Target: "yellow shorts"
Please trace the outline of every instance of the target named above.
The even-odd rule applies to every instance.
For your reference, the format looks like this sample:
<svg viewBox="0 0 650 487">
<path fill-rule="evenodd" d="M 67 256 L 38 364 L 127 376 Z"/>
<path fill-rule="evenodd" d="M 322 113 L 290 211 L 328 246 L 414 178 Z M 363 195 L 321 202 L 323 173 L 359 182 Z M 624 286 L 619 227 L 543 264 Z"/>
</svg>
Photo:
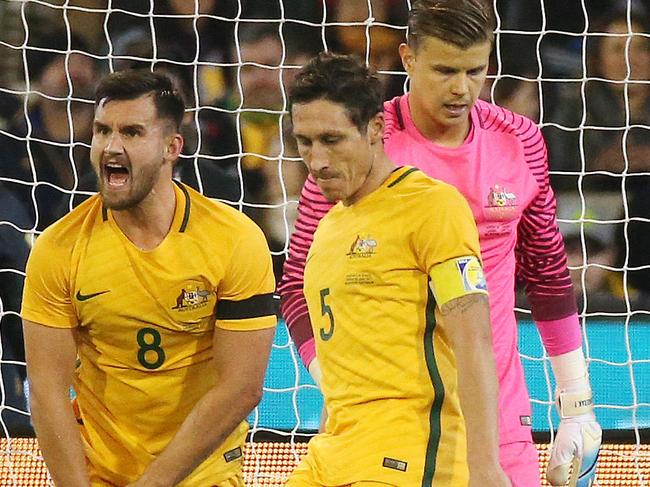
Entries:
<svg viewBox="0 0 650 487">
<path fill-rule="evenodd" d="M 242 474 L 237 474 L 218 484 L 211 485 L 211 487 L 245 487 L 245 483 Z M 91 482 L 92 487 L 115 487 L 115 484 L 109 483 L 96 479 Z"/>
<path fill-rule="evenodd" d="M 303 460 L 294 470 L 284 486 L 290 487 L 333 487 L 331 486 L 325 486 L 314 479 L 313 472 L 309 464 Z M 361 481 L 339 486 L 335 487 L 396 487 L 391 484 L 373 481 Z"/>
<path fill-rule="evenodd" d="M 244 479 L 243 478 L 242 474 L 239 474 L 239 473 L 213 487 L 245 487 Z"/>
</svg>

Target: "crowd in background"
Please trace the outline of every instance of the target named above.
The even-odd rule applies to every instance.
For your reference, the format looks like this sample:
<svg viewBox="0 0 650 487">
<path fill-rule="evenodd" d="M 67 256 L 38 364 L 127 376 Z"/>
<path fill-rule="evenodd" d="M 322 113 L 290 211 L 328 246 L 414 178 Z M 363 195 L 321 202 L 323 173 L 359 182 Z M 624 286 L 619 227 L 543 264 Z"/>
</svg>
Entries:
<svg viewBox="0 0 650 487">
<path fill-rule="evenodd" d="M 275 269 L 278 280 L 295 210 L 295 203 L 306 174 L 290 135 L 286 104 L 286 87 L 300 65 L 321 49 L 357 53 L 379 69 L 387 99 L 404 92 L 406 80 L 397 49 L 405 34 L 407 0 L 200 0 L 198 8 L 188 0 L 80 0 L 65 2 L 53 0 L 48 3 L 1 2 L 0 10 L 0 223 L 0 248 L 0 311 L 2 318 L 3 359 L 24 361 L 18 315 L 24 266 L 30 249 L 25 232 L 37 234 L 96 190 L 96 178 L 89 160 L 94 84 L 107 71 L 138 67 L 163 71 L 173 78 L 186 100 L 187 109 L 182 129 L 186 145 L 174 175 L 189 185 L 244 210 L 263 228 L 275 257 Z M 581 312 L 625 313 L 650 309 L 650 5 L 642 1 L 591 0 L 586 2 L 550 0 L 535 5 L 519 0 L 496 0 L 499 35 L 483 97 L 541 123 L 547 141 L 552 184 L 558 198 L 558 211 Z M 4 366 L 3 375 L 22 387 L 23 373 Z"/>
</svg>

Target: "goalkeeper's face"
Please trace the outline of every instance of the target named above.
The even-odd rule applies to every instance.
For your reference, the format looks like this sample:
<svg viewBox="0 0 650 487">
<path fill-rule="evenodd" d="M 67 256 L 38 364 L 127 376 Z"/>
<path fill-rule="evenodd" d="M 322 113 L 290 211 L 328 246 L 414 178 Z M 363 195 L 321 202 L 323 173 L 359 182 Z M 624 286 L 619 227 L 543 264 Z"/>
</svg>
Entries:
<svg viewBox="0 0 650 487">
<path fill-rule="evenodd" d="M 464 49 L 434 37 L 423 37 L 417 46 L 400 45 L 400 53 L 403 64 L 410 78 L 410 90 L 409 102 L 414 121 L 425 136 L 434 137 L 456 131 L 464 138 L 469 125 L 470 112 L 479 95 L 486 78 L 491 48 L 491 42 L 478 43 Z"/>
<path fill-rule="evenodd" d="M 182 147 L 182 138 L 170 128 L 170 123 L 163 119 L 158 118 L 156 109 L 151 96 L 145 95 L 133 100 L 103 100 L 99 103 L 95 115 L 91 148 L 91 160 L 99 178 L 99 188 L 105 206 L 114 210 L 124 210 L 134 208 L 146 200 L 155 197 L 157 189 L 169 183 L 172 173 L 172 166 L 179 154 Z"/>
<path fill-rule="evenodd" d="M 294 104 L 292 108 L 293 133 L 297 143 L 298 150 L 310 173 L 327 199 L 332 202 L 342 200 L 346 205 L 351 204 L 366 192 L 370 185 L 368 177 L 373 169 L 373 163 L 379 152 L 383 150 L 382 140 L 383 128 L 383 114 L 379 114 L 371 119 L 365 131 L 361 131 L 351 120 L 347 110 L 343 105 L 322 99 L 306 103 Z"/>
</svg>

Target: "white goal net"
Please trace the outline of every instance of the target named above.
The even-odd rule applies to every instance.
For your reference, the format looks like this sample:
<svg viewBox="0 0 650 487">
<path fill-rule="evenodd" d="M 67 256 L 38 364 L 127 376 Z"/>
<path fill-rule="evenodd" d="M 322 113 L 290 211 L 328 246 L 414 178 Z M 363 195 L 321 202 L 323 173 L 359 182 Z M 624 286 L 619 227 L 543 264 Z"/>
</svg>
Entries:
<svg viewBox="0 0 650 487">
<path fill-rule="evenodd" d="M 182 129 L 187 143 L 174 177 L 247 213 L 263 228 L 272 250 L 278 279 L 295 216 L 298 196 L 306 174 L 288 131 L 287 86 L 303 61 L 322 49 L 357 53 L 378 68 L 388 97 L 400 95 L 408 85 L 396 49 L 405 36 L 408 0 L 0 0 L 0 399 L 0 485 L 48 485 L 47 476 L 26 484 L 23 459 L 38 459 L 39 451 L 27 449 L 19 438 L 32 436 L 19 312 L 25 262 L 31 246 L 43 229 L 93 193 L 96 184 L 89 160 L 94 83 L 105 73 L 130 67 L 144 67 L 168 72 L 183 92 L 188 107 Z M 650 485 L 647 444 L 650 427 L 650 46 L 650 12 L 644 2 L 605 0 L 493 0 L 496 16 L 495 48 L 482 97 L 530 117 L 542 127 L 549 149 L 551 181 L 558 200 L 560 229 L 564 234 L 576 290 L 598 416 L 609 444 L 628 443 L 627 450 L 603 449 L 619 473 L 602 472 L 599 485 Z M 247 481 L 251 485 L 279 485 L 302 451 L 300 444 L 317 430 L 322 399 L 302 365 L 286 329 L 281 323 L 274 346 L 263 400 L 252 416 Z M 525 298 L 519 301 L 520 349 L 533 405 L 533 429 L 540 443 L 549 443 L 558 421 L 553 404 L 553 385 L 549 363 L 527 309 Z M 267 466 L 268 451 L 260 446 L 268 439 L 289 444 L 286 468 Z"/>
</svg>

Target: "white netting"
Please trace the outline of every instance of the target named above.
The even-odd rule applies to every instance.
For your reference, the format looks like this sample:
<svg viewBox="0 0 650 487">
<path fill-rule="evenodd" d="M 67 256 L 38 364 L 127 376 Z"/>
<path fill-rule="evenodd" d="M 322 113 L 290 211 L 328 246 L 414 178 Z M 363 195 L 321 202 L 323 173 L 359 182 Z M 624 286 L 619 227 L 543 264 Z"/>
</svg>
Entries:
<svg viewBox="0 0 650 487">
<path fill-rule="evenodd" d="M 30 433 L 29 417 L 23 395 L 24 366 L 19 335 L 19 295 L 28 247 L 46 225 L 93 192 L 93 181 L 88 159 L 92 83 L 103 73 L 132 65 L 166 70 L 182 85 L 188 102 L 185 136 L 187 143 L 176 177 L 250 214 L 264 229 L 279 267 L 286 251 L 304 171 L 287 131 L 287 84 L 301 62 L 319 49 L 353 50 L 379 67 L 388 97 L 402 92 L 407 82 L 395 52 L 406 31 L 405 14 L 410 0 L 242 0 L 229 2 L 93 0 L 0 0 L 0 298 L 1 362 L 0 408 L 3 436 L 10 438 Z M 549 142 L 552 181 L 558 197 L 560 222 L 572 260 L 598 412 L 603 427 L 640 446 L 650 423 L 650 324 L 650 309 L 647 247 L 650 182 L 650 50 L 647 26 L 637 18 L 635 1 L 522 2 L 494 0 L 497 23 L 493 64 L 484 95 L 538 121 Z M 272 433 L 294 442 L 317 428 L 321 402 L 283 326 L 275 342 L 263 402 L 251 416 L 252 441 Z M 533 402 L 535 431 L 549 431 L 557 422 L 552 403 L 553 389 L 549 364 L 522 302 L 521 349 Z M 0 485 L 24 485 L 12 465 L 20 453 L 9 440 L 0 455 Z M 282 475 L 264 470 L 263 461 L 253 442 L 249 480 L 262 485 Z M 621 468 L 634 470 L 638 486 L 649 482 L 638 465 L 643 453 L 621 457 Z M 595 48 L 608 52 L 591 62 Z M 614 26 L 600 20 L 611 20 L 624 13 Z"/>
</svg>

